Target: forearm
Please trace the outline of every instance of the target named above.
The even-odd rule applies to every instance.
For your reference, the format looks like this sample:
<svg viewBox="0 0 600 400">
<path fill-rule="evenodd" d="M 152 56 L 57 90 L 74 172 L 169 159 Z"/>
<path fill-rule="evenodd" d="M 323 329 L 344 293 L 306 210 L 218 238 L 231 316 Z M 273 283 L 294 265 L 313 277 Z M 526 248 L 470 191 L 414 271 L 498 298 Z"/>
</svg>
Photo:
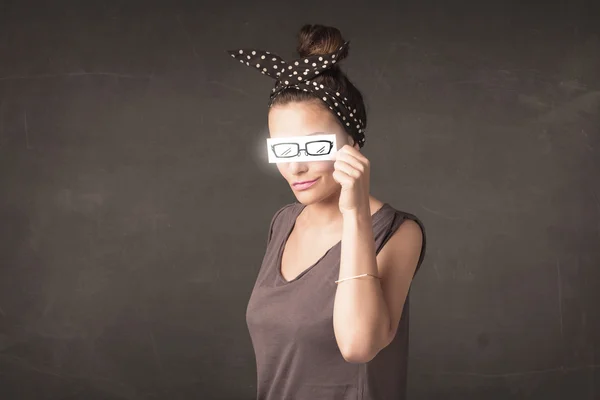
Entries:
<svg viewBox="0 0 600 400">
<path fill-rule="evenodd" d="M 335 299 L 333 319 L 335 335 L 340 349 L 346 358 L 359 362 L 366 361 L 376 354 L 386 343 L 390 330 L 390 322 L 389 311 L 385 302 L 380 280 L 372 277 L 367 276 L 362 278 L 348 280 L 338 283 Z M 350 277 L 367 273 L 378 276 L 378 272 L 371 214 L 366 212 L 344 215 L 341 247 L 340 270 L 339 279 Z"/>
</svg>

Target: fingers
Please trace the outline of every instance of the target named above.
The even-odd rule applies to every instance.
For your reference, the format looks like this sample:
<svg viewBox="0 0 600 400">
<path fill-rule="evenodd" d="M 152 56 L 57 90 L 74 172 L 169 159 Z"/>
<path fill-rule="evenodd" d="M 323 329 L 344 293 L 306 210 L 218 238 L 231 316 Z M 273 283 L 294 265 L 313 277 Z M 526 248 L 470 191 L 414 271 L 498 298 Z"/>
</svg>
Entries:
<svg viewBox="0 0 600 400">
<path fill-rule="evenodd" d="M 356 179 L 350 176 L 344 172 L 336 169 L 333 173 L 333 177 L 337 183 L 338 183 L 344 187 L 353 187 L 356 181 Z"/>
<path fill-rule="evenodd" d="M 357 162 L 353 163 L 352 164 L 343 160 L 336 160 L 334 164 L 335 170 L 342 172 L 348 176 L 354 179 L 358 179 L 363 173 L 363 168 L 361 164 Z M 357 165 L 354 164 L 359 164 Z"/>
<path fill-rule="evenodd" d="M 369 160 L 361 154 L 355 149 L 350 146 L 346 145 L 336 152 L 336 158 L 335 156 L 336 163 L 341 162 L 337 165 L 343 166 L 346 164 L 351 167 L 357 170 L 361 173 L 365 172 L 369 165 Z M 354 176 L 353 173 L 349 175 Z"/>
</svg>

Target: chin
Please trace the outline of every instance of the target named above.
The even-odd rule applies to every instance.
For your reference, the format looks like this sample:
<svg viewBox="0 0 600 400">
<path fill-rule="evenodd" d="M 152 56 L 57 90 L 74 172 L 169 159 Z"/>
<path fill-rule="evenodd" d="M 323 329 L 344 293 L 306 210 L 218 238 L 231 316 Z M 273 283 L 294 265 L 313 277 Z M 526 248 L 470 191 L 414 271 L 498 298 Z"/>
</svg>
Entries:
<svg viewBox="0 0 600 400">
<path fill-rule="evenodd" d="M 337 193 L 333 192 L 332 193 L 320 191 L 318 192 L 305 191 L 299 192 L 294 192 L 296 198 L 301 204 L 305 205 L 309 205 L 324 202 L 333 197 Z"/>
<path fill-rule="evenodd" d="M 295 193 L 295 196 L 298 202 L 304 205 L 308 205 L 313 204 L 319 202 L 320 199 L 316 196 L 305 193 Z"/>
</svg>

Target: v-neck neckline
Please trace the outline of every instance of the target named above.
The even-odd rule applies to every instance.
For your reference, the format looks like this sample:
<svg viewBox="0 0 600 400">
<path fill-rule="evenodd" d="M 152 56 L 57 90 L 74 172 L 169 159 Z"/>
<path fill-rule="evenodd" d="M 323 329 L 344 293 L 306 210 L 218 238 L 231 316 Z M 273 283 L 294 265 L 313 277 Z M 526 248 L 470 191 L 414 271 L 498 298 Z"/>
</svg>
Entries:
<svg viewBox="0 0 600 400">
<path fill-rule="evenodd" d="M 336 248 L 341 245 L 341 240 L 329 248 L 318 260 L 298 274 L 298 275 L 289 281 L 282 275 L 282 263 L 283 253 L 293 230 L 296 225 L 297 219 L 306 206 L 307 205 L 299 204 L 300 206 L 298 211 L 294 210 L 293 221 L 288 228 L 287 232 L 279 246 L 277 259 L 276 262 L 276 267 L 278 279 L 281 282 L 285 285 L 294 283 L 300 279 L 310 271 L 320 264 L 323 259 Z M 376 212 L 372 214 L 372 227 L 375 222 L 380 216 L 383 209 L 389 206 L 388 202 L 383 204 Z"/>
</svg>

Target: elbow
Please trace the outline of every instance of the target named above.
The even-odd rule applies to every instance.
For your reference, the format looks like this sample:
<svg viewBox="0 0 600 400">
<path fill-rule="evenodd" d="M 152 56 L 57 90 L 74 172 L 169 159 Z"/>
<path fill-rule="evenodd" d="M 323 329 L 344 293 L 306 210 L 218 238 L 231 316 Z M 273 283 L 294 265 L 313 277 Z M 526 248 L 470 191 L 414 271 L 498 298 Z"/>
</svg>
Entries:
<svg viewBox="0 0 600 400">
<path fill-rule="evenodd" d="M 390 344 L 394 335 L 386 334 L 384 335 L 375 335 L 371 338 L 359 337 L 353 340 L 349 340 L 344 343 L 339 345 L 340 352 L 345 360 L 350 363 L 366 363 L 372 361 L 379 352 Z"/>
<path fill-rule="evenodd" d="M 374 355 L 371 355 L 367 353 L 351 352 L 342 352 L 342 355 L 345 361 L 349 363 L 353 363 L 357 364 L 370 362 L 374 357 Z"/>
<path fill-rule="evenodd" d="M 340 346 L 340 350 L 341 354 L 345 361 L 352 363 L 366 363 L 372 360 L 376 356 L 380 349 L 370 340 L 364 340 L 360 341 L 356 341 L 348 344 L 344 346 Z"/>
</svg>

